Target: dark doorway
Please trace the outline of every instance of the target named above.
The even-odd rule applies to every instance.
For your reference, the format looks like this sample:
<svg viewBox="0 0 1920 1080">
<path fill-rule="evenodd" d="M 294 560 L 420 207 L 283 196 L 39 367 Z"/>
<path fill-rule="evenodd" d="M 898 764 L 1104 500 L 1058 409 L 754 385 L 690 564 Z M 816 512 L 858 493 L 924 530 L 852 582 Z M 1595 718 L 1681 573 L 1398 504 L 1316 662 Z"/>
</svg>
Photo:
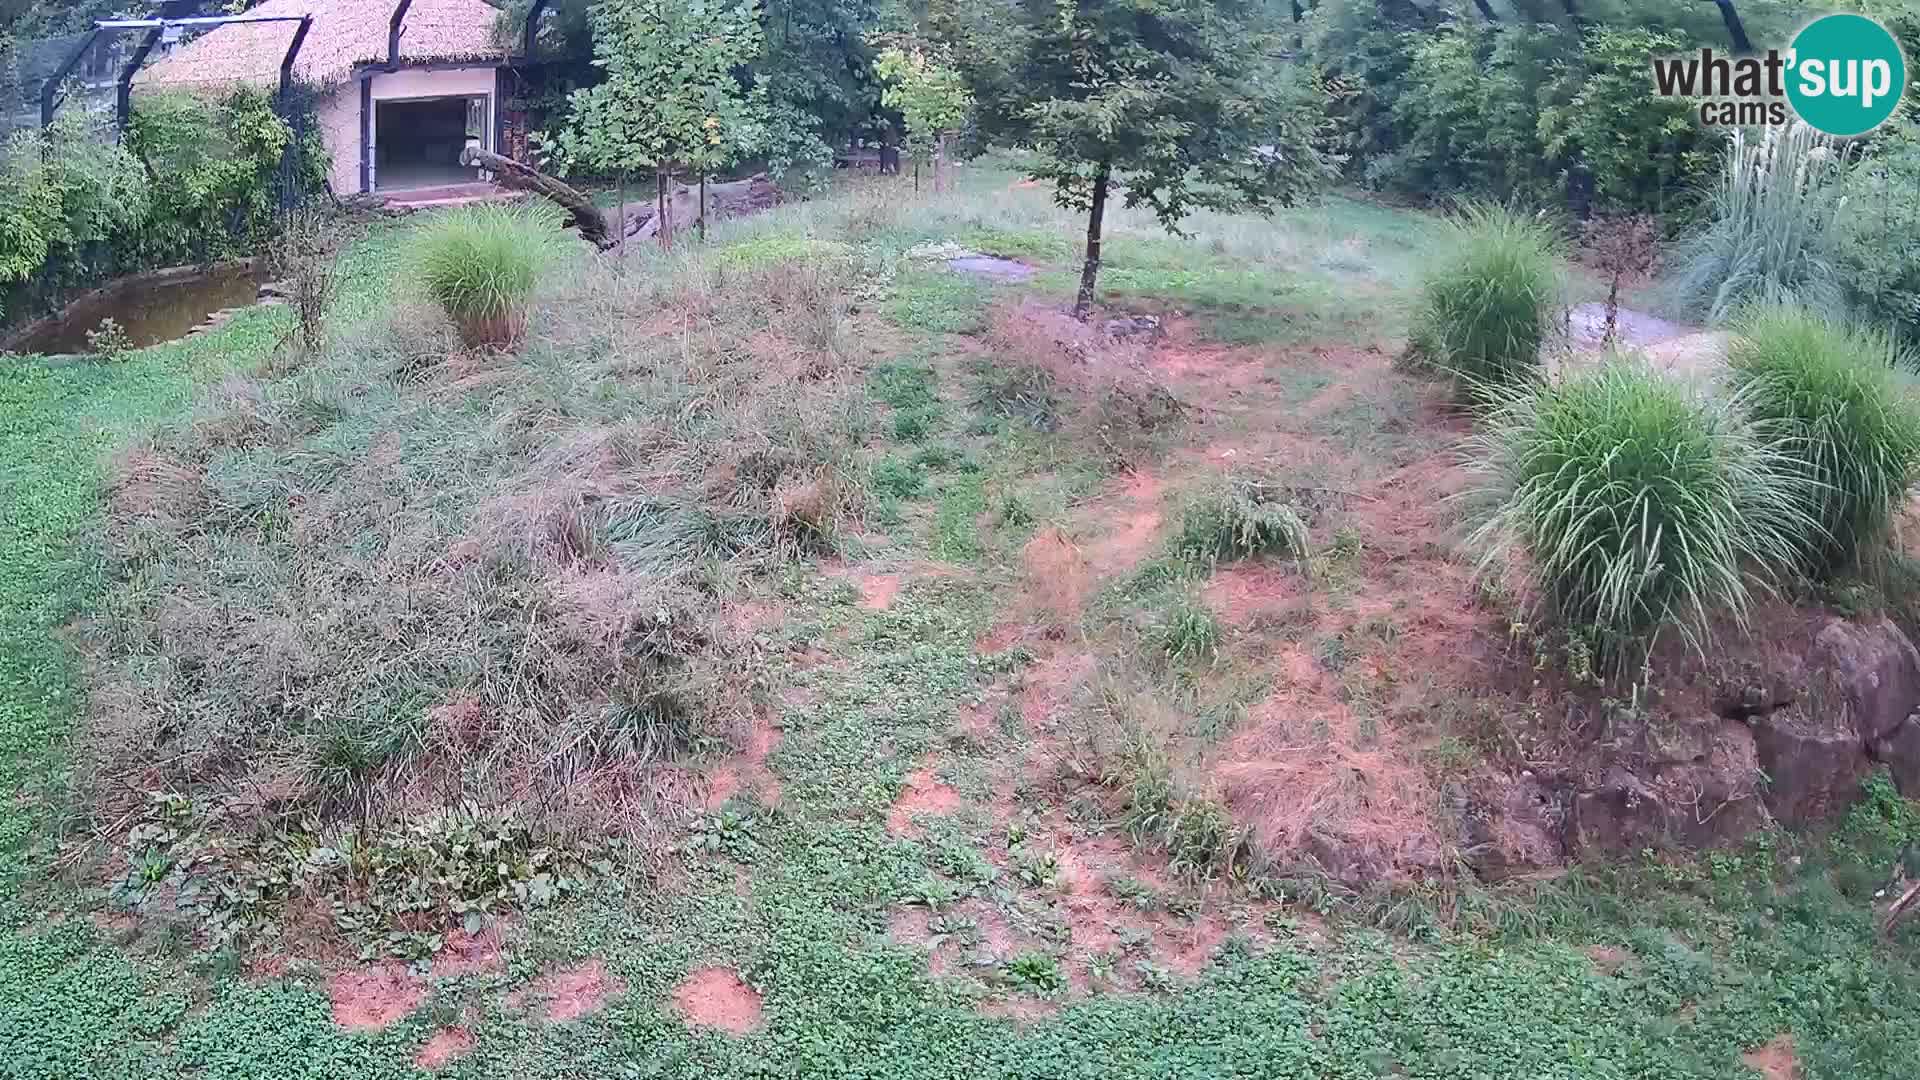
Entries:
<svg viewBox="0 0 1920 1080">
<path fill-rule="evenodd" d="M 478 180 L 478 170 L 460 166 L 458 159 L 469 137 L 472 102 L 478 101 L 484 115 L 484 99 L 449 97 L 375 102 L 375 189 L 385 191 L 467 183 Z"/>
</svg>

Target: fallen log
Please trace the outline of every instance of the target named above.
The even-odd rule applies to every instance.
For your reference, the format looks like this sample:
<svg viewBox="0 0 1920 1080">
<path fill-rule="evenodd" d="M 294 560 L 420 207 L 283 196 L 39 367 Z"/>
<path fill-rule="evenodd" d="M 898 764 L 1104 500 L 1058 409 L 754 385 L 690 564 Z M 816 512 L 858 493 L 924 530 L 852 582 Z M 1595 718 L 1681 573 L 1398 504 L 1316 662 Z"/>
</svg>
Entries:
<svg viewBox="0 0 1920 1080">
<path fill-rule="evenodd" d="M 656 200 L 632 201 L 610 210 L 602 210 L 580 191 L 527 165 L 475 147 L 467 147 L 460 158 L 463 165 L 488 169 L 502 186 L 547 197 L 571 214 L 570 224 L 601 251 L 613 250 L 623 237 L 652 238 L 659 234 Z M 763 172 L 740 180 L 706 185 L 706 214 L 713 219 L 743 215 L 771 207 L 778 199 L 778 190 Z M 699 186 L 677 184 L 670 197 L 669 218 L 676 232 L 696 227 L 701 221 Z"/>
<path fill-rule="evenodd" d="M 484 168 L 492 173 L 495 182 L 505 187 L 544 196 L 568 211 L 581 236 L 603 251 L 612 249 L 618 241 L 605 216 L 584 194 L 563 182 L 520 162 L 469 145 L 462 152 L 460 161 L 463 166 Z"/>
</svg>

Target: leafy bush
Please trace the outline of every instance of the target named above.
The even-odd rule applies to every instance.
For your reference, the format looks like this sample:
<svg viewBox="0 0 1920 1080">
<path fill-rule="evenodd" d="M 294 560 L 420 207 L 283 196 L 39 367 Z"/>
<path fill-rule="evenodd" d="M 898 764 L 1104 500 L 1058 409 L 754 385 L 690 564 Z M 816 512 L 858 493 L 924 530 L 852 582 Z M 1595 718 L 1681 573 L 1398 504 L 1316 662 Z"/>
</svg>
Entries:
<svg viewBox="0 0 1920 1080">
<path fill-rule="evenodd" d="M 187 94 L 145 94 L 138 96 L 124 137 L 111 130 L 104 118 L 76 108 L 65 110 L 51 129 L 16 131 L 0 151 L 0 282 L 12 283 L 6 302 L 9 317 L 59 301 L 65 291 L 139 268 L 209 260 L 251 252 L 273 235 L 283 159 L 294 134 L 266 96 L 256 89 L 242 88 L 218 103 Z M 317 125 L 312 125 L 305 140 L 293 148 L 294 184 L 306 191 L 318 190 L 328 168 Z"/>
<path fill-rule="evenodd" d="M 1770 307 L 1751 310 L 1738 319 L 1728 357 L 1731 380 L 1750 415 L 1791 438 L 1791 460 L 1802 476 L 1807 520 L 1817 528 L 1802 539 L 1814 570 L 1828 571 L 1853 565 L 1864 550 L 1882 540 L 1920 471 L 1920 414 L 1904 397 L 1891 369 L 1892 346 L 1886 336 L 1798 309 Z"/>
<path fill-rule="evenodd" d="M 412 238 L 412 257 L 415 274 L 425 292 L 450 317 L 465 344 L 474 348 L 512 348 L 524 332 L 528 304 L 541 267 L 554 246 L 557 227 L 552 215 L 536 208 L 484 204 L 448 210 L 432 217 Z"/>
<path fill-rule="evenodd" d="M 1410 357 L 1420 366 L 1449 374 L 1470 396 L 1535 374 L 1549 313 L 1558 300 L 1561 286 L 1552 231 L 1542 220 L 1496 206 L 1474 206 L 1448 224 L 1444 256 L 1427 276 L 1410 343 Z"/>
<path fill-rule="evenodd" d="M 1186 561 L 1208 563 L 1267 553 L 1289 555 L 1303 559 L 1309 555 L 1308 528 L 1298 509 L 1286 500 L 1286 491 L 1279 486 L 1243 477 L 1235 477 L 1186 504 L 1172 547 L 1175 557 Z"/>
<path fill-rule="evenodd" d="M 1499 565 L 1515 546 L 1523 550 L 1540 598 L 1569 627 L 1589 628 L 1601 664 L 1617 669 L 1634 661 L 1664 628 L 1674 625 L 1697 648 L 1704 644 L 1713 615 L 1745 616 L 1752 585 L 1797 561 L 1800 540 L 1816 526 L 1806 517 L 1804 485 L 1780 443 L 1762 438 L 1732 403 L 1704 399 L 1685 385 L 1638 363 L 1616 360 L 1557 382 L 1508 391 L 1490 408 L 1483 431 L 1468 443 L 1468 466 L 1478 474 L 1484 519 L 1472 537 L 1488 566 Z"/>
<path fill-rule="evenodd" d="M 214 104 L 188 93 L 147 94 L 136 99 L 124 144 L 153 180 L 152 203 L 147 216 L 124 243 L 147 264 L 202 260 L 243 253 L 262 243 L 275 232 L 276 187 L 284 153 L 295 135 L 287 122 L 275 113 L 272 100 L 256 88 L 240 88 Z M 325 151 L 319 150 L 316 124 L 307 144 L 294 148 L 299 182 L 308 190 L 318 190 L 326 169 Z"/>
<path fill-rule="evenodd" d="M 1833 140 L 1796 121 L 1789 129 L 1768 128 L 1759 138 L 1738 130 L 1728 144 L 1720 177 L 1707 197 L 1708 223 L 1678 247 L 1668 285 L 1687 313 L 1721 323 L 1749 303 L 1797 304 L 1834 317 L 1845 313 L 1846 296 L 1832 258 L 1843 189 L 1838 181 L 1846 155 Z"/>
<path fill-rule="evenodd" d="M 123 150 L 97 120 L 73 109 L 45 131 L 35 128 L 14 132 L 0 152 L 0 281 L 20 282 L 40 272 L 50 259 L 69 264 L 85 261 L 88 250 L 134 227 L 148 212 L 151 191 L 139 161 Z"/>
<path fill-rule="evenodd" d="M 1580 167 L 1590 177 L 1594 201 L 1610 208 L 1662 212 L 1692 201 L 1694 189 L 1711 176 L 1718 163 L 1719 133 L 1696 122 L 1693 103 L 1683 99 L 1663 98 L 1649 92 L 1648 74 L 1652 57 L 1685 53 L 1689 43 L 1682 33 L 1639 27 L 1620 29 L 1602 25 L 1585 34 L 1582 64 L 1562 69 L 1554 102 L 1540 109 L 1536 129 L 1543 140 L 1543 162 Z"/>
<path fill-rule="evenodd" d="M 1850 170 L 1845 185 L 1848 211 L 1839 216 L 1839 249 L 1835 258 L 1835 269 L 1849 304 L 1863 320 L 1888 326 L 1907 346 L 1920 348 L 1920 200 L 1913 196 L 1920 188 L 1920 127 L 1912 123 L 1887 124 L 1885 137 L 1878 140 L 1869 156 Z"/>
</svg>

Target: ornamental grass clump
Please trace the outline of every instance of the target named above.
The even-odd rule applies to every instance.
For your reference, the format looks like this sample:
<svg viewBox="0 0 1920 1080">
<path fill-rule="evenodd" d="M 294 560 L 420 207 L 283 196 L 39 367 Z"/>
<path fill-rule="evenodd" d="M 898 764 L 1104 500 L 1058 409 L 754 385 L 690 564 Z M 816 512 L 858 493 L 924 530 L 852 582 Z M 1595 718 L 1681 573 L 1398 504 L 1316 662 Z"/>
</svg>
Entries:
<svg viewBox="0 0 1920 1080">
<path fill-rule="evenodd" d="M 542 268 L 556 253 L 557 224 L 552 213 L 536 207 L 481 204 L 447 210 L 433 215 L 412 237 L 410 248 L 414 274 L 422 289 L 446 314 L 468 348 L 510 350 L 517 346 L 525 331 L 529 301 Z"/>
<path fill-rule="evenodd" d="M 1738 129 L 1728 141 L 1723 169 L 1706 196 L 1707 223 L 1677 246 L 1666 285 L 1685 313 L 1717 324 L 1731 319 L 1745 304 L 1797 304 L 1833 316 L 1846 312 L 1846 295 L 1834 259 L 1844 201 L 1843 179 L 1850 154 L 1844 146 L 1800 122 L 1786 129 L 1770 128 L 1756 137 Z"/>
<path fill-rule="evenodd" d="M 1613 358 L 1597 367 L 1556 381 L 1512 390 L 1490 404 L 1482 431 L 1469 443 L 1468 465 L 1476 473 L 1483 518 L 1472 540 L 1493 566 L 1517 551 L 1532 575 L 1535 594 L 1565 626 L 1588 633 L 1600 662 L 1617 672 L 1643 659 L 1661 633 L 1673 627 L 1696 649 L 1703 648 L 1716 615 L 1743 622 L 1754 588 L 1767 589 L 1799 558 L 1801 539 L 1818 527 L 1807 515 L 1806 483 L 1784 445 L 1746 417 L 1738 402 L 1703 397 L 1687 385 L 1628 360 Z"/>
<path fill-rule="evenodd" d="M 1475 206 L 1448 223 L 1443 244 L 1445 252 L 1426 277 L 1407 356 L 1415 366 L 1450 376 L 1464 398 L 1476 401 L 1536 374 L 1551 312 L 1559 305 L 1562 289 L 1555 236 L 1547 222 L 1498 206 Z"/>
<path fill-rule="evenodd" d="M 1886 540 L 1896 514 L 1920 475 L 1920 415 L 1894 367 L 1895 346 L 1884 334 L 1795 307 L 1771 306 L 1750 309 L 1737 317 L 1728 354 L 1729 380 L 1751 417 L 1787 436 L 1791 463 L 1801 478 L 1806 516 L 1817 528 L 1802 538 L 1808 570 L 1819 577 L 1855 566 Z"/>
</svg>

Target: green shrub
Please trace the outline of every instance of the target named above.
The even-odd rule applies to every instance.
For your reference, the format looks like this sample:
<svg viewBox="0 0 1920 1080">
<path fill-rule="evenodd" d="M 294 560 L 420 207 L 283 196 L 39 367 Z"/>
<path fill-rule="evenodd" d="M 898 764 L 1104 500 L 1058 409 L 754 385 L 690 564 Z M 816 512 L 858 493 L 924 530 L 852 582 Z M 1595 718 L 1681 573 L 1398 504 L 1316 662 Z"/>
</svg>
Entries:
<svg viewBox="0 0 1920 1080">
<path fill-rule="evenodd" d="M 427 295 L 444 310 L 470 348 L 512 348 L 524 332 L 528 303 L 541 268 L 554 247 L 558 226 L 552 214 L 531 207 L 482 204 L 443 211 L 430 218 L 411 239 L 414 274 Z"/>
<path fill-rule="evenodd" d="M 1499 566 L 1515 546 L 1524 551 L 1539 596 L 1567 627 L 1589 629 L 1601 665 L 1616 670 L 1635 662 L 1664 628 L 1674 625 L 1696 648 L 1704 646 L 1710 618 L 1721 613 L 1741 620 L 1749 604 L 1750 588 L 1797 561 L 1799 540 L 1815 527 L 1805 514 L 1803 486 L 1780 443 L 1762 437 L 1732 404 L 1701 397 L 1686 385 L 1635 362 L 1616 359 L 1558 382 L 1509 391 L 1490 406 L 1483 431 L 1468 443 L 1467 462 L 1479 476 L 1482 521 L 1471 540 L 1484 554 L 1483 567 Z"/>
<path fill-rule="evenodd" d="M 1553 232 L 1542 220 L 1496 206 L 1474 206 L 1448 224 L 1441 261 L 1428 273 L 1408 352 L 1417 365 L 1450 375 L 1463 393 L 1476 398 L 1501 385 L 1526 379 L 1536 374 L 1549 314 L 1560 298 L 1561 284 Z"/>
<path fill-rule="evenodd" d="M 1795 304 L 1836 317 L 1846 312 L 1846 296 L 1834 264 L 1836 229 L 1844 190 L 1837 180 L 1843 173 L 1845 153 L 1835 142 L 1798 121 L 1788 129 L 1769 128 L 1757 138 L 1738 130 L 1727 146 L 1721 174 L 1707 197 L 1708 222 L 1679 245 L 1667 284 L 1685 313 L 1721 323 L 1750 303 Z"/>
<path fill-rule="evenodd" d="M 1209 563 L 1266 553 L 1283 554 L 1304 560 L 1310 553 L 1307 526 L 1298 509 L 1287 500 L 1285 490 L 1279 486 L 1243 477 L 1230 477 L 1224 484 L 1188 502 L 1172 544 L 1174 557 L 1190 562 Z"/>
<path fill-rule="evenodd" d="M 1806 515 L 1818 529 L 1802 539 L 1814 571 L 1821 572 L 1851 567 L 1865 550 L 1882 540 L 1920 471 L 1920 413 L 1904 398 L 1891 366 L 1892 344 L 1884 335 L 1793 308 L 1768 307 L 1750 310 L 1738 318 L 1728 357 L 1731 382 L 1749 414 L 1791 438 L 1791 459 L 1805 481 Z"/>
<path fill-rule="evenodd" d="M 1839 217 L 1839 246 L 1834 265 L 1850 306 L 1863 321 L 1886 325 L 1910 348 L 1920 348 L 1920 197 L 1920 124 L 1898 123 L 1887 125 L 1887 135 L 1877 141 L 1871 154 L 1850 170 L 1846 180 L 1848 211 Z"/>
</svg>

